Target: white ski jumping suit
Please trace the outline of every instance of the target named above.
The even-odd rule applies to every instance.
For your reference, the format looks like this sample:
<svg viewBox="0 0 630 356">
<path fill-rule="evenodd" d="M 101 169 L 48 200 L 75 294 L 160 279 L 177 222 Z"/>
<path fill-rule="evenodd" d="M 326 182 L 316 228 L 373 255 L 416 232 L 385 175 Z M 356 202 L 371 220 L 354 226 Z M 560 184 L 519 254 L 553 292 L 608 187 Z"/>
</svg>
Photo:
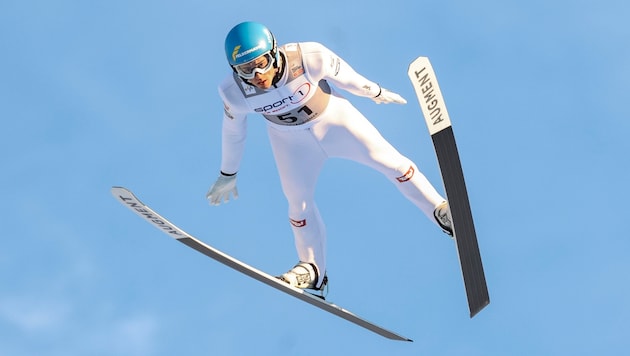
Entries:
<svg viewBox="0 0 630 356">
<path fill-rule="evenodd" d="M 370 167 L 382 173 L 412 202 L 434 222 L 433 210 L 445 200 L 434 188 L 411 160 L 399 153 L 355 107 L 335 89 L 341 89 L 358 96 L 373 98 L 379 94 L 381 87 L 356 72 L 342 59 L 330 50 L 316 42 L 289 43 L 279 48 L 282 56 L 283 74 L 279 81 L 268 90 L 262 90 L 245 82 L 234 73 L 228 76 L 219 86 L 219 92 L 225 107 L 222 132 L 222 154 L 221 171 L 232 175 L 239 170 L 245 144 L 248 114 L 257 113 L 263 115 L 268 124 L 268 134 L 281 181 L 282 188 L 288 202 L 288 216 L 294 235 L 297 252 L 300 261 L 312 263 L 319 269 L 319 280 L 316 285 L 320 285 L 326 270 L 326 230 L 314 199 L 316 184 L 320 172 L 327 158 L 336 157 L 352 160 Z"/>
</svg>

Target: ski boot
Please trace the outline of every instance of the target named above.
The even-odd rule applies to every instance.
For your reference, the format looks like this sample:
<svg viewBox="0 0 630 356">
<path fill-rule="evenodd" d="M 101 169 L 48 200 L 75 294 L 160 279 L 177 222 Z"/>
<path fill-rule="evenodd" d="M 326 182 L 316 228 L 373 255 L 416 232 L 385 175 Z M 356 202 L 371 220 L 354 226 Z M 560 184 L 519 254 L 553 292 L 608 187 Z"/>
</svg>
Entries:
<svg viewBox="0 0 630 356">
<path fill-rule="evenodd" d="M 452 219 L 449 207 L 447 202 L 445 201 L 439 205 L 434 211 L 434 216 L 438 224 L 443 230 L 447 234 L 452 238 L 453 236 Z"/>
<path fill-rule="evenodd" d="M 319 279 L 317 268 L 313 264 L 304 262 L 298 262 L 292 269 L 280 276 L 275 277 L 294 287 L 301 289 L 307 289 L 315 291 L 316 293 L 309 293 L 318 297 L 325 299 L 324 291 L 326 290 L 328 282 L 327 274 L 325 274 L 321 283 L 318 287 L 316 284 Z"/>
</svg>

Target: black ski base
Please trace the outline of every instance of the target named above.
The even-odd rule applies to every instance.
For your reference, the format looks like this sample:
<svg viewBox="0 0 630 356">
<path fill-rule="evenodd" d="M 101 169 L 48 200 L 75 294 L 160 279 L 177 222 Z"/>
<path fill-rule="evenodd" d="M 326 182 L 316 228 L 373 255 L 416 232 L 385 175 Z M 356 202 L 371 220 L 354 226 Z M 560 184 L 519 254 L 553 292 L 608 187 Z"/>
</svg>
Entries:
<svg viewBox="0 0 630 356">
<path fill-rule="evenodd" d="M 471 318 L 490 303 L 489 296 L 479 248 L 467 191 L 460 159 L 452 127 L 448 127 L 431 136 L 434 144 L 453 220 L 453 226 L 469 307 Z"/>
</svg>

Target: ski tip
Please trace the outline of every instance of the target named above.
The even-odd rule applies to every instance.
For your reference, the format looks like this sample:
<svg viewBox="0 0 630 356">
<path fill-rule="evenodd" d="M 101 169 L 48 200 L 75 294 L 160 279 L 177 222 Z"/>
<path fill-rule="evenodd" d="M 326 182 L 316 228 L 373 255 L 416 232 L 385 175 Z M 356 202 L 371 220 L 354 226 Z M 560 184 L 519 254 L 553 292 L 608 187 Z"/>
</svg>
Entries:
<svg viewBox="0 0 630 356">
<path fill-rule="evenodd" d="M 417 63 L 421 63 L 419 62 L 426 63 L 430 63 L 430 61 L 428 57 L 426 56 L 419 56 L 414 59 L 414 60 L 410 62 L 409 67 L 409 71 L 411 71 L 411 68 L 417 65 Z"/>
<path fill-rule="evenodd" d="M 120 186 L 112 186 L 110 190 L 113 195 L 115 196 L 122 193 L 127 193 L 127 194 L 131 193 L 130 190 L 124 187 Z"/>
</svg>

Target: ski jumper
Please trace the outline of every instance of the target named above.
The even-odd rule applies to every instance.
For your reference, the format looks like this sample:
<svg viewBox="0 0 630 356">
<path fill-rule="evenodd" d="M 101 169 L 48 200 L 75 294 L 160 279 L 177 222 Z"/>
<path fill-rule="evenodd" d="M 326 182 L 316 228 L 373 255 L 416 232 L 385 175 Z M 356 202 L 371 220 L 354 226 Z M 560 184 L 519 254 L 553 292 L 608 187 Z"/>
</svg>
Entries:
<svg viewBox="0 0 630 356">
<path fill-rule="evenodd" d="M 221 171 L 230 174 L 239 171 L 247 133 L 247 114 L 259 113 L 267 120 L 268 134 L 284 194 L 288 202 L 288 217 L 293 232 L 299 260 L 314 264 L 318 269 L 319 280 L 316 285 L 320 286 L 326 270 L 326 230 L 314 199 L 316 184 L 320 172 L 326 160 L 335 157 L 352 160 L 372 168 L 382 173 L 412 202 L 434 222 L 433 210 L 445 200 L 435 189 L 412 161 L 398 152 L 356 108 L 335 89 L 341 89 L 358 96 L 375 98 L 380 92 L 379 85 L 365 78 L 353 70 L 345 61 L 321 44 L 314 42 L 289 43 L 279 48 L 284 68 L 282 76 L 275 86 L 265 91 L 245 82 L 234 73 L 228 76 L 219 86 L 219 93 L 224 103 L 224 111 L 222 131 L 222 154 Z"/>
</svg>

